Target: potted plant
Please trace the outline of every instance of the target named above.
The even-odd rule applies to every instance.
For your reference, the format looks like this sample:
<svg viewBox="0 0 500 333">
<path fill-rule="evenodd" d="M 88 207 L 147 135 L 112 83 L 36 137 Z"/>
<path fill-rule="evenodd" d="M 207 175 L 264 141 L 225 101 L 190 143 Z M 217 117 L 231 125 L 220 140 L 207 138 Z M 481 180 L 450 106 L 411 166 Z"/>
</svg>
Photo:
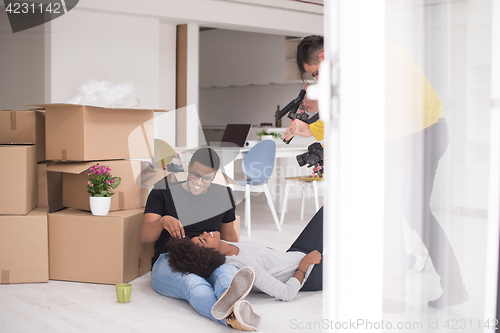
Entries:
<svg viewBox="0 0 500 333">
<path fill-rule="evenodd" d="M 273 132 L 269 132 L 265 130 L 263 130 L 255 134 L 260 137 L 261 140 L 271 139 L 269 140 L 278 139 L 283 139 L 282 135 L 278 133 Z"/>
<path fill-rule="evenodd" d="M 102 166 L 97 163 L 86 170 L 88 175 L 87 192 L 91 195 L 90 200 L 90 204 L 92 215 L 107 215 L 109 211 L 111 203 L 111 197 L 114 193 L 110 190 L 116 188 L 121 182 L 121 177 L 112 177 L 110 168 L 106 166 Z"/>
</svg>

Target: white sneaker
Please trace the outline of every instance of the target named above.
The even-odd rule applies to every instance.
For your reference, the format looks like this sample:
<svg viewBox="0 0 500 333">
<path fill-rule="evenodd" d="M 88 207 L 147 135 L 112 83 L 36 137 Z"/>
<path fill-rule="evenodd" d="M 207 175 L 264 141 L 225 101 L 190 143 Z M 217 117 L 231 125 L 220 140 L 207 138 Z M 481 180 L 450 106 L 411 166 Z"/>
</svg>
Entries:
<svg viewBox="0 0 500 333">
<path fill-rule="evenodd" d="M 247 296 L 251 290 L 255 279 L 255 274 L 252 268 L 247 266 L 240 269 L 236 272 L 231 281 L 229 286 L 225 292 L 213 306 L 211 310 L 213 317 L 219 320 L 227 317 L 231 312 L 235 303 L 240 300 L 241 300 Z"/>
<path fill-rule="evenodd" d="M 240 300 L 235 303 L 231 313 L 226 317 L 226 321 L 227 325 L 233 328 L 244 331 L 256 331 L 261 319 L 259 315 L 254 312 L 249 302 L 245 300 Z"/>
<path fill-rule="evenodd" d="M 429 255 L 428 251 L 421 240 L 415 249 L 412 253 L 412 255 L 416 257 L 416 261 L 412 269 L 414 271 L 420 272 L 424 269 L 427 263 L 429 256 Z"/>
</svg>

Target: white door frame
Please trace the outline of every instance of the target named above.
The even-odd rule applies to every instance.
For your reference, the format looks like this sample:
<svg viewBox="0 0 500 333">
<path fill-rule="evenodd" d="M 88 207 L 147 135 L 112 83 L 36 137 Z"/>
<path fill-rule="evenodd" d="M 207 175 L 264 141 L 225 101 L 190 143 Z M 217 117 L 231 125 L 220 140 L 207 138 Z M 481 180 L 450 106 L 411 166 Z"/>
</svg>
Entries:
<svg viewBox="0 0 500 333">
<path fill-rule="evenodd" d="M 327 184 L 325 196 L 324 221 L 325 240 L 324 245 L 324 318 L 329 320 L 329 329 L 340 331 L 352 320 L 361 320 L 356 323 L 356 331 L 370 331 L 360 321 L 382 322 L 384 195 L 385 51 L 385 0 L 337 0 L 325 2 L 325 60 L 321 65 L 319 83 L 316 87 L 321 117 L 325 122 L 325 171 Z"/>
<path fill-rule="evenodd" d="M 487 266 L 485 286 L 485 301 L 484 322 L 497 318 L 497 308 L 499 301 L 498 297 L 499 271 L 499 240 L 500 230 L 499 226 L 500 220 L 500 21 L 500 0 L 492 0 L 492 44 L 491 67 L 491 99 L 490 122 L 490 142 L 489 189 L 488 212 L 486 267 Z M 493 328 L 484 327 L 484 332 L 496 332 Z"/>
</svg>

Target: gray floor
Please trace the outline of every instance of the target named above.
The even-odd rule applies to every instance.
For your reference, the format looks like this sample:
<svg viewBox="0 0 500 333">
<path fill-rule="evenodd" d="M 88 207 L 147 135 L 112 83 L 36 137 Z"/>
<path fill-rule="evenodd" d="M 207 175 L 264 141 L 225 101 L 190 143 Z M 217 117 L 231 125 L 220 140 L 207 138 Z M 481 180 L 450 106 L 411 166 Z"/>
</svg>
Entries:
<svg viewBox="0 0 500 333">
<path fill-rule="evenodd" d="M 0 332 L 191 332 L 195 331 L 210 332 L 229 332 L 233 330 L 198 315 L 187 302 L 160 296 L 151 289 L 149 273 L 132 281 L 133 289 L 131 301 L 126 304 L 117 303 L 114 286 L 84 283 L 53 281 L 44 284 L 0 285 Z M 433 310 L 426 305 L 427 301 L 440 296 L 439 278 L 429 261 L 423 272 L 408 272 L 407 311 L 402 314 L 384 314 L 384 321 L 409 323 L 418 322 L 422 324 L 419 328 L 398 330 L 392 328 L 391 332 L 444 332 L 445 319 L 467 320 L 465 329 L 453 328 L 452 332 L 480 332 L 477 321 L 482 319 L 484 296 L 484 258 L 485 216 L 465 216 L 461 214 L 436 214 L 448 234 L 462 268 L 462 273 L 471 298 L 466 304 L 443 310 Z M 322 322 L 324 318 L 322 312 L 323 292 L 306 293 L 302 292 L 291 302 L 281 302 L 262 294 L 252 293 L 247 297 L 256 312 L 262 316 L 259 332 L 321 332 L 320 328 L 314 325 Z M 246 237 L 246 229 L 242 224 L 241 241 L 248 240 L 285 251 L 315 212 L 312 200 L 308 202 L 304 221 L 299 221 L 300 199 L 290 200 L 289 210 L 281 234 L 277 231 L 266 204 L 252 203 L 252 238 Z M 244 202 L 237 206 L 237 214 L 244 217 Z M 439 320 L 439 330 L 429 326 Z M 303 329 L 298 329 L 297 324 L 302 325 Z"/>
</svg>

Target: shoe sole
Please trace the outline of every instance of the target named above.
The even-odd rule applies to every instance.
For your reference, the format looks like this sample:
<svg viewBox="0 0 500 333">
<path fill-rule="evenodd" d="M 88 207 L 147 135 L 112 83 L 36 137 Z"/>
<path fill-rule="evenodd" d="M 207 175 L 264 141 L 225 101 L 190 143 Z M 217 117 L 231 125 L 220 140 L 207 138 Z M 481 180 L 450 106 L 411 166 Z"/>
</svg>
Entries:
<svg viewBox="0 0 500 333">
<path fill-rule="evenodd" d="M 256 331 L 261 319 L 260 315 L 256 314 L 253 310 L 249 302 L 245 300 L 240 300 L 242 301 L 237 302 L 234 307 L 234 311 L 236 318 L 245 328 L 249 330 Z"/>
<path fill-rule="evenodd" d="M 215 319 L 220 320 L 227 317 L 230 313 L 233 308 L 234 304 L 248 295 L 252 288 L 254 282 L 255 276 L 254 271 L 249 267 L 244 267 L 239 270 L 236 273 L 233 277 L 227 290 L 226 291 L 213 306 L 211 311 L 212 315 Z"/>
</svg>

